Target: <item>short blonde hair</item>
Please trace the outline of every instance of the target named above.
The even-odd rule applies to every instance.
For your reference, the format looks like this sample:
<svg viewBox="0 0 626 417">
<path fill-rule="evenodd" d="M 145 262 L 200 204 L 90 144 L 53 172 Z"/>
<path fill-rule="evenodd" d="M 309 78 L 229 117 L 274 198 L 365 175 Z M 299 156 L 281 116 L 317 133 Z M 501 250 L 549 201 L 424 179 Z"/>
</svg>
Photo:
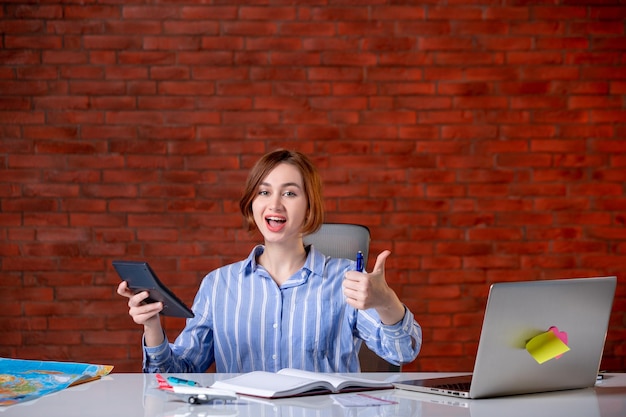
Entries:
<svg viewBox="0 0 626 417">
<path fill-rule="evenodd" d="M 258 160 L 249 173 L 242 196 L 239 203 L 241 212 L 247 225 L 248 231 L 253 232 L 258 230 L 252 210 L 252 203 L 256 196 L 261 182 L 275 167 L 282 163 L 287 163 L 297 168 L 301 174 L 303 179 L 304 192 L 307 197 L 308 205 L 304 223 L 301 231 L 304 235 L 313 233 L 321 227 L 324 219 L 324 213 L 322 189 L 322 182 L 317 170 L 309 158 L 300 152 L 281 149 L 266 154 Z"/>
</svg>

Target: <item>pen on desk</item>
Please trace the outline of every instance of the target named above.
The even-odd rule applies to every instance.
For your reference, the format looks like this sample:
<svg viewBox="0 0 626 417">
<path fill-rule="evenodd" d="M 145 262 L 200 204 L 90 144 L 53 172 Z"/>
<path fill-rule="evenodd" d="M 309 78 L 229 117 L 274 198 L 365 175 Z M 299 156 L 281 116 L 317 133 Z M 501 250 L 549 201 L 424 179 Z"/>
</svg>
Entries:
<svg viewBox="0 0 626 417">
<path fill-rule="evenodd" d="M 179 378 L 171 376 L 167 378 L 168 381 L 173 384 L 184 385 L 195 386 L 199 386 L 200 384 L 194 381 Z"/>
<path fill-rule="evenodd" d="M 363 253 L 360 251 L 358 251 L 356 257 L 356 270 L 359 272 L 363 272 Z"/>
</svg>

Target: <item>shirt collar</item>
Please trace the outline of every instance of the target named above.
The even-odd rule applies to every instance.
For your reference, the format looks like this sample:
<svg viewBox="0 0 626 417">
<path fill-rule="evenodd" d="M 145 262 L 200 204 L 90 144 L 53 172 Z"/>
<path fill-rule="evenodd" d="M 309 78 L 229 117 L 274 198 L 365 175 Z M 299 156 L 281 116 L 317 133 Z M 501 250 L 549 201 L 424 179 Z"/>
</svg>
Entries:
<svg viewBox="0 0 626 417">
<path fill-rule="evenodd" d="M 257 256 L 261 255 L 264 250 L 264 245 L 256 245 L 252 250 L 248 256 L 244 261 L 242 265 L 242 272 L 248 271 L 252 272 L 256 271 L 258 265 L 256 261 Z"/>
<path fill-rule="evenodd" d="M 326 263 L 326 256 L 313 247 L 313 245 L 306 246 L 307 252 L 307 257 L 303 266 L 302 269 L 306 270 L 311 273 L 320 277 L 323 277 Z M 256 245 L 253 249 L 242 265 L 242 270 L 247 270 L 253 273 L 257 270 L 258 266 L 256 259 L 259 256 L 263 253 L 265 249 L 264 245 Z"/>
<path fill-rule="evenodd" d="M 316 275 L 320 277 L 324 277 L 324 273 L 326 264 L 326 256 L 319 251 L 312 245 L 307 247 L 308 253 L 307 259 L 305 263 L 304 267 L 309 269 L 309 271 Z"/>
</svg>

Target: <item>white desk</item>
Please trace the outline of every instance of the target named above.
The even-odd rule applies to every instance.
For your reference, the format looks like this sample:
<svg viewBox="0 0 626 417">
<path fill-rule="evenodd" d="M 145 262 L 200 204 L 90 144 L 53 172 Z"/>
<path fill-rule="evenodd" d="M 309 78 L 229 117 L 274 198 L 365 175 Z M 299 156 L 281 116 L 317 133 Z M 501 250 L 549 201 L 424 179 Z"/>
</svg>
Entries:
<svg viewBox="0 0 626 417">
<path fill-rule="evenodd" d="M 84 417 L 115 416 L 124 417 L 225 416 L 256 417 L 273 416 L 296 417 L 371 417 L 375 416 L 422 417 L 439 416 L 506 417 L 626 417 L 626 374 L 610 374 L 594 388 L 551 393 L 478 400 L 461 400 L 430 394 L 422 394 L 399 390 L 374 391 L 369 394 L 398 403 L 374 407 L 343 408 L 326 395 L 254 402 L 243 397 L 236 402 L 223 404 L 190 405 L 156 388 L 156 380 L 153 374 L 113 374 L 100 380 L 78 386 L 28 402 L 8 407 L 0 407 L 0 417 L 26 416 L 61 417 Z M 391 373 L 369 373 L 362 376 L 391 381 L 421 377 L 435 377 L 445 374 Z M 174 374 L 185 378 L 196 380 L 209 386 L 214 380 L 234 376 L 226 374 Z"/>
</svg>

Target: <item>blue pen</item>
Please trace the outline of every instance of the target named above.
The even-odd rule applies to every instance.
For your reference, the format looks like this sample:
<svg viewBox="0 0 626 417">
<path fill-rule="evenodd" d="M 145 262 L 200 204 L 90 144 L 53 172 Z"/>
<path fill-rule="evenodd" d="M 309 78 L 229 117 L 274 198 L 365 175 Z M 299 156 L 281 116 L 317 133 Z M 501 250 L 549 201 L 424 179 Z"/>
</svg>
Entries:
<svg viewBox="0 0 626 417">
<path fill-rule="evenodd" d="M 360 251 L 358 251 L 356 257 L 356 270 L 359 272 L 363 272 L 363 253 Z"/>
<path fill-rule="evenodd" d="M 200 384 L 194 381 L 179 378 L 171 376 L 166 379 L 170 382 L 170 383 L 180 385 L 199 386 Z"/>
</svg>

